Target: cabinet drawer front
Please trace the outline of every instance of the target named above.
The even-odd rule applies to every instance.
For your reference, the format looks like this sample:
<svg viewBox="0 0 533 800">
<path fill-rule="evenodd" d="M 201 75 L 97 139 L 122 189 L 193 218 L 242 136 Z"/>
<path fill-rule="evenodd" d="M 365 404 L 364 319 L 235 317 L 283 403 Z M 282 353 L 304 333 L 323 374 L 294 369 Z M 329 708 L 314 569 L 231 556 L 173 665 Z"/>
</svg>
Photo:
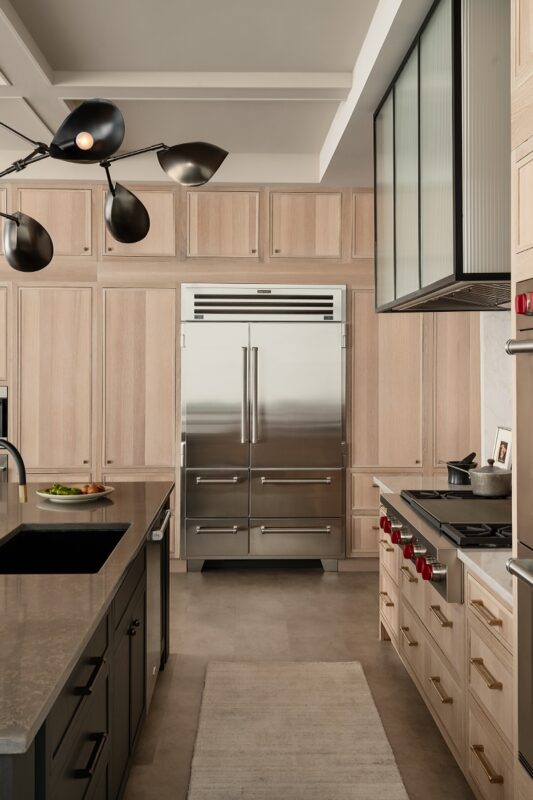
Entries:
<svg viewBox="0 0 533 800">
<path fill-rule="evenodd" d="M 51 796 L 56 800 L 81 800 L 93 781 L 99 781 L 106 761 L 109 744 L 109 723 L 108 710 L 109 688 L 109 677 L 107 673 L 104 678 L 98 681 L 94 691 L 78 725 L 74 726 L 64 740 L 52 771 L 51 782 L 52 787 Z"/>
<path fill-rule="evenodd" d="M 417 573 L 415 567 L 412 562 L 401 557 L 400 572 L 400 588 L 403 596 L 406 598 L 421 620 L 424 620 L 424 609 L 426 593 L 426 584 L 419 573 Z"/>
<path fill-rule="evenodd" d="M 382 567 L 386 568 L 390 576 L 397 582 L 399 578 L 399 572 L 401 552 L 400 548 L 391 543 L 390 536 L 381 529 L 379 531 L 379 546 L 380 568 Z"/>
<path fill-rule="evenodd" d="M 389 632 L 396 640 L 398 636 L 399 620 L 399 601 L 398 588 L 386 571 L 380 571 L 380 589 L 379 594 L 380 612 L 388 626 Z"/>
<path fill-rule="evenodd" d="M 471 702 L 469 707 L 467 757 L 468 770 L 471 778 L 485 800 L 513 800 L 513 782 L 512 755 L 503 741 Z"/>
<path fill-rule="evenodd" d="M 143 548 L 129 568 L 123 581 L 115 597 L 113 605 L 114 630 L 117 629 L 135 591 L 145 571 L 145 548 Z"/>
<path fill-rule="evenodd" d="M 247 470 L 188 470 L 186 474 L 186 511 L 187 517 L 243 517 L 248 515 L 249 495 L 249 474 Z"/>
<path fill-rule="evenodd" d="M 458 751 L 462 753 L 463 739 L 463 719 L 464 693 L 458 685 L 450 672 L 432 645 L 428 642 L 426 653 L 426 669 L 424 687 L 430 704 L 437 714 L 448 734 Z"/>
<path fill-rule="evenodd" d="M 460 677 L 464 671 L 464 633 L 465 615 L 464 604 L 447 603 L 436 591 L 432 586 L 428 585 L 425 590 L 424 605 L 425 603 L 424 622 L 443 652 L 457 671 Z"/>
<path fill-rule="evenodd" d="M 46 726 L 48 751 L 53 759 L 71 723 L 75 723 L 83 709 L 86 700 L 92 696 L 94 686 L 99 678 L 100 672 L 106 668 L 104 658 L 108 645 L 108 616 L 102 621 L 91 639 L 84 652 L 71 674 L 69 679 L 54 705 L 47 719 Z"/>
<path fill-rule="evenodd" d="M 258 556 L 303 557 L 314 557 L 318 558 L 335 557 L 340 557 L 344 555 L 344 527 L 343 520 L 331 518 L 303 518 L 269 518 L 251 519 L 250 524 L 250 554 Z"/>
<path fill-rule="evenodd" d="M 354 511 L 361 510 L 371 510 L 377 512 L 379 505 L 379 489 L 374 485 L 372 474 L 368 473 L 352 474 L 352 508 Z"/>
<path fill-rule="evenodd" d="M 513 703 L 512 684 L 512 669 L 510 660 L 503 649 L 495 642 L 491 642 L 490 647 L 485 639 L 471 626 L 469 630 L 468 655 L 468 683 L 471 690 L 479 702 L 482 708 L 509 743 L 512 739 Z"/>
<path fill-rule="evenodd" d="M 206 558 L 220 556 L 242 556 L 247 555 L 249 550 L 248 546 L 249 532 L 247 518 L 236 519 L 232 518 L 205 518 L 201 519 L 186 519 L 186 557 L 202 557 Z"/>
<path fill-rule="evenodd" d="M 251 474 L 251 515 L 256 517 L 281 516 L 341 516 L 344 512 L 344 470 L 253 470 Z"/>
<path fill-rule="evenodd" d="M 409 664 L 419 679 L 423 684 L 424 678 L 425 654 L 425 635 L 423 627 L 406 605 L 403 605 L 401 611 L 399 638 L 400 650 L 404 658 Z"/>
<path fill-rule="evenodd" d="M 512 651 L 513 647 L 513 622 L 512 613 L 507 610 L 502 603 L 480 584 L 470 573 L 467 578 L 467 600 L 468 608 L 483 625 L 485 629 L 489 631 L 505 646 Z"/>
</svg>

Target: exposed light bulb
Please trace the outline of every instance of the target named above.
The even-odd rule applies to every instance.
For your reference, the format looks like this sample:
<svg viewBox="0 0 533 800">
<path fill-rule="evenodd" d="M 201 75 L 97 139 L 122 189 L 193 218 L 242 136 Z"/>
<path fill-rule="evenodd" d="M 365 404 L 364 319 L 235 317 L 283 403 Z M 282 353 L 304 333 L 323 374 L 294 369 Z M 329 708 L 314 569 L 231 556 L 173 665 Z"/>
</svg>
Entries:
<svg viewBox="0 0 533 800">
<path fill-rule="evenodd" d="M 75 141 L 78 148 L 85 151 L 89 150 L 93 147 L 94 143 L 94 138 L 89 132 L 83 131 L 77 134 Z"/>
</svg>

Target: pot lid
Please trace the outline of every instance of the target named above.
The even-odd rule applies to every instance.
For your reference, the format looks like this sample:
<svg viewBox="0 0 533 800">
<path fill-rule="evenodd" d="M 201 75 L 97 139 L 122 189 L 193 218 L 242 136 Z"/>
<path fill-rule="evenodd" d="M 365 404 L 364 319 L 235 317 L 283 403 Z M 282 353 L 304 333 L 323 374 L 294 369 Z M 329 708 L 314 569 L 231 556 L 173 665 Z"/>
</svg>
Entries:
<svg viewBox="0 0 533 800">
<path fill-rule="evenodd" d="M 494 466 L 494 459 L 488 459 L 488 463 L 487 466 L 471 470 L 470 471 L 471 474 L 483 474 L 487 473 L 496 475 L 501 476 L 508 475 L 512 475 L 511 470 L 504 469 L 500 467 Z"/>
</svg>

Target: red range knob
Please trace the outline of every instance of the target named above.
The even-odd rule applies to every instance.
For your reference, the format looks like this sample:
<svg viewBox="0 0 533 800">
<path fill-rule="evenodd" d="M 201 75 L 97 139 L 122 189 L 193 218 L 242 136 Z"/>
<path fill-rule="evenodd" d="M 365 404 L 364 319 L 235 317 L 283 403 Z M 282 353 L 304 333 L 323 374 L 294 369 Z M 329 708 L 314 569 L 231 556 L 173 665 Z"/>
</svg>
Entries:
<svg viewBox="0 0 533 800">
<path fill-rule="evenodd" d="M 425 558 L 420 556 L 416 558 L 415 566 L 417 573 L 422 573 L 424 568 L 425 567 L 427 562 Z"/>
<path fill-rule="evenodd" d="M 383 530 L 387 533 L 391 533 L 391 520 L 387 517 L 386 516 L 383 525 Z"/>
<path fill-rule="evenodd" d="M 380 515 L 379 524 L 380 528 L 383 529 L 384 527 L 385 522 L 387 518 L 386 516 L 382 515 L 381 517 Z"/>
<path fill-rule="evenodd" d="M 401 535 L 401 531 L 396 530 L 391 533 L 391 540 L 393 544 L 400 544 Z"/>
<path fill-rule="evenodd" d="M 414 555 L 414 545 L 412 544 L 408 544 L 403 546 L 403 554 L 404 558 L 409 559 L 411 559 Z"/>
<path fill-rule="evenodd" d="M 423 568 L 422 571 L 422 578 L 427 581 L 429 581 L 432 579 L 433 571 L 433 566 L 430 564 L 426 563 Z"/>
<path fill-rule="evenodd" d="M 520 293 L 515 296 L 515 312 L 520 315 L 526 315 L 528 312 L 528 298 L 526 293 Z"/>
</svg>

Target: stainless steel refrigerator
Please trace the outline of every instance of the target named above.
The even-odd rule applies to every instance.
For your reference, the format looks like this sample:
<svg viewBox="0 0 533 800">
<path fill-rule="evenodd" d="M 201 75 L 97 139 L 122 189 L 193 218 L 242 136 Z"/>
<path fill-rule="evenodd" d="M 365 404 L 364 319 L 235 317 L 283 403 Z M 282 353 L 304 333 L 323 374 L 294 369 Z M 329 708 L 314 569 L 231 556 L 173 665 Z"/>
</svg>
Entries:
<svg viewBox="0 0 533 800">
<path fill-rule="evenodd" d="M 201 569 L 205 559 L 321 558 L 325 569 L 336 569 L 337 559 L 345 553 L 345 287 L 339 286 L 220 285 L 184 285 L 182 289 L 181 410 L 182 517 L 181 552 L 190 569 Z"/>
</svg>

